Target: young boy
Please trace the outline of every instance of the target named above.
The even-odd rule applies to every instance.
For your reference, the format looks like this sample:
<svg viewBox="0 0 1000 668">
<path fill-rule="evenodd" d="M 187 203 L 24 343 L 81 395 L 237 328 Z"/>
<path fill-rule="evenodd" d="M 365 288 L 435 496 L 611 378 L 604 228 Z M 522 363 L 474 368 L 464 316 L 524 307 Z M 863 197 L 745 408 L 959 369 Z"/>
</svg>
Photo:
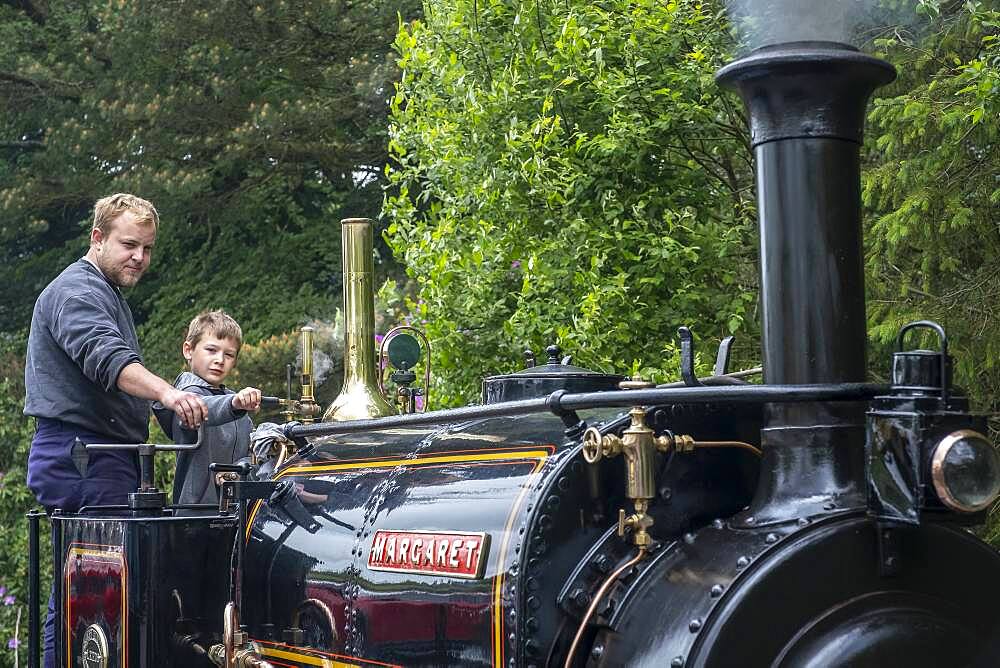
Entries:
<svg viewBox="0 0 1000 668">
<path fill-rule="evenodd" d="M 221 310 L 202 312 L 191 321 L 181 350 L 190 370 L 181 373 L 173 383 L 176 388 L 203 396 L 208 409 L 202 444 L 198 449 L 178 453 L 172 501 L 179 504 L 218 503 L 218 494 L 214 475 L 208 468 L 210 463 L 232 463 L 247 456 L 252 422 L 247 412 L 256 412 L 260 407 L 261 391 L 251 387 L 235 392 L 222 384 L 236 363 L 242 342 L 242 330 L 234 319 Z M 159 404 L 154 404 L 154 412 L 165 433 L 177 443 L 194 443 L 197 439 L 197 431 L 187 427 L 178 415 Z"/>
</svg>

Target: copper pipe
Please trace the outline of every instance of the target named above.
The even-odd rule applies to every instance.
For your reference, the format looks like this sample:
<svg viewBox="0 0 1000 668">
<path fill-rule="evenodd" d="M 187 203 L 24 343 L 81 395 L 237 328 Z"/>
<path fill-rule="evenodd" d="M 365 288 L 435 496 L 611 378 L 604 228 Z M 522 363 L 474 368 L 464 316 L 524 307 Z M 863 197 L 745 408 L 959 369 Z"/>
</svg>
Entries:
<svg viewBox="0 0 1000 668">
<path fill-rule="evenodd" d="M 646 548 L 640 548 L 635 557 L 612 573 L 604 583 L 600 587 L 582 620 L 577 632 L 571 645 L 563 668 L 571 668 L 573 657 L 590 619 L 596 610 L 598 605 L 612 585 L 620 576 L 624 572 L 636 564 L 646 556 Z"/>
<path fill-rule="evenodd" d="M 695 441 L 693 445 L 696 448 L 735 448 L 747 450 L 759 457 L 762 456 L 762 451 L 758 448 L 748 443 L 737 441 Z"/>
</svg>

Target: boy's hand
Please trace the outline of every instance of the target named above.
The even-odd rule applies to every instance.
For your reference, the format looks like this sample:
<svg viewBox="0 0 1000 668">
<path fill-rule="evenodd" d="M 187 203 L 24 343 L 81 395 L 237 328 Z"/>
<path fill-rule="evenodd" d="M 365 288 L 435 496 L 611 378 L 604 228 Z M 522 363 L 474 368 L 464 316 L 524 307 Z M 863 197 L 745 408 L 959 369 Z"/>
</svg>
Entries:
<svg viewBox="0 0 1000 668">
<path fill-rule="evenodd" d="M 261 390 L 252 387 L 248 387 L 242 389 L 233 396 L 232 403 L 232 407 L 237 410 L 243 410 L 251 412 L 255 412 L 259 410 L 262 396 Z"/>
</svg>

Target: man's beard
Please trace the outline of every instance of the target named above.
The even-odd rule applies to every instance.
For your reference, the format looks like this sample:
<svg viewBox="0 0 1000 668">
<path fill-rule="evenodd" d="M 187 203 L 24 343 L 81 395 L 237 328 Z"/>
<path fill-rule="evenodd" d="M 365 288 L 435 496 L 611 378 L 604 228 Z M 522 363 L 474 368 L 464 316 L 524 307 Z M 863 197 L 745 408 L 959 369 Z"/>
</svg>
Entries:
<svg viewBox="0 0 1000 668">
<path fill-rule="evenodd" d="M 144 272 L 140 271 L 135 273 L 127 271 L 125 267 L 116 267 L 110 265 L 103 256 L 98 255 L 97 263 L 102 272 L 110 282 L 120 288 L 129 288 L 135 286 Z"/>
</svg>

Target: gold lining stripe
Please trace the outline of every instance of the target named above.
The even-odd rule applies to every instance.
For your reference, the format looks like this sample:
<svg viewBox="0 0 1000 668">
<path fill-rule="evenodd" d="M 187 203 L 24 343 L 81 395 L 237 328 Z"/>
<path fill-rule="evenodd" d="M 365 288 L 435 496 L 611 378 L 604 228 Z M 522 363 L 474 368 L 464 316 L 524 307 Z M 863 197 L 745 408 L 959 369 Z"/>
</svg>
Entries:
<svg viewBox="0 0 1000 668">
<path fill-rule="evenodd" d="M 548 455 L 548 451 L 515 451 L 513 452 L 495 452 L 476 455 L 445 455 L 433 456 L 417 459 L 401 459 L 384 461 L 362 461 L 325 465 L 301 466 L 290 467 L 277 475 L 275 479 L 296 473 L 307 473 L 314 474 L 329 471 L 339 471 L 372 468 L 386 468 L 400 466 L 416 466 L 439 463 L 494 461 L 502 460 L 543 458 Z"/>
<path fill-rule="evenodd" d="M 273 647 L 261 646 L 261 653 L 269 657 L 284 659 L 322 668 L 360 668 L 367 665 L 384 666 L 390 668 L 400 668 L 395 664 L 390 664 L 358 658 L 359 663 L 345 662 L 321 656 L 316 656 Z"/>
<path fill-rule="evenodd" d="M 300 663 L 323 668 L 355 668 L 359 664 L 351 663 L 347 663 L 321 657 L 317 657 L 276 649 L 262 647 L 261 651 L 264 656 L 269 657 L 292 660 Z"/>
<path fill-rule="evenodd" d="M 534 484 L 534 477 L 545 462 L 546 457 L 542 456 L 536 460 L 533 468 L 528 476 L 528 483 L 524 484 L 509 513 L 507 522 L 504 528 L 504 534 L 498 557 L 498 571 L 494 579 L 493 621 L 494 627 L 493 651 L 494 657 L 494 666 L 500 667 L 504 666 L 504 653 L 503 622 L 504 618 L 502 602 L 502 591 L 503 583 L 506 572 L 503 568 L 512 532 L 512 525 L 525 496 L 530 490 Z"/>
</svg>

